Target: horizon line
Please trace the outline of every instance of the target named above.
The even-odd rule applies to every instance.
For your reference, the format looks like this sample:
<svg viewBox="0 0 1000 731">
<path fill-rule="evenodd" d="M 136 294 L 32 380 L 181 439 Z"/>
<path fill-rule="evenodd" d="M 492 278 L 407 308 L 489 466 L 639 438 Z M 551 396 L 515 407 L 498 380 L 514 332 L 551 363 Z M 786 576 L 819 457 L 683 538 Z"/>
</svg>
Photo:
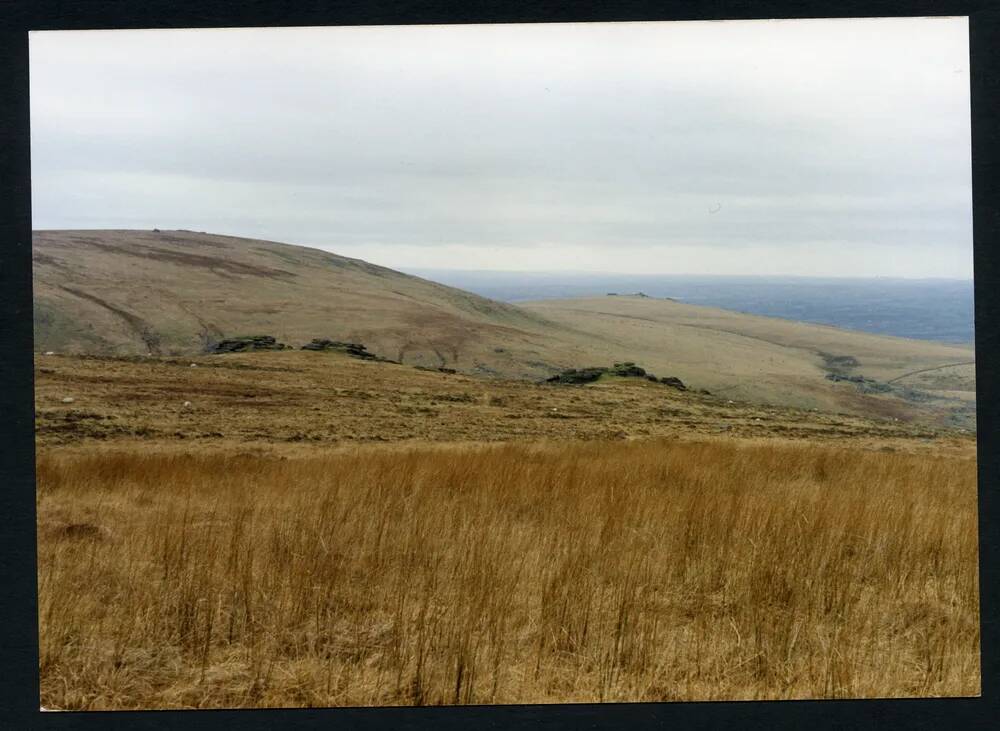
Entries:
<svg viewBox="0 0 1000 731">
<path fill-rule="evenodd" d="M 890 274 L 852 275 L 832 274 L 790 274 L 786 273 L 744 274 L 681 272 L 611 272 L 598 270 L 502 269 L 482 269 L 387 265 L 374 262 L 368 259 L 361 260 L 401 272 L 442 272 L 468 274 L 517 274 L 569 276 L 591 275 L 596 276 L 651 277 L 698 277 L 756 279 L 773 279 L 780 278 L 797 279 L 882 280 L 975 282 L 975 275 L 966 277 L 910 276 Z M 291 243 L 274 239 L 261 239 L 243 234 L 218 233 L 188 228 L 131 228 L 109 227 L 36 228 L 32 225 L 32 233 L 68 231 L 108 231 L 165 232 L 169 231 L 252 240 L 319 250 L 348 258 L 358 258 L 338 253 L 320 244 Z"/>
<path fill-rule="evenodd" d="M 794 279 L 837 279 L 850 280 L 861 279 L 865 280 L 880 279 L 915 281 L 925 281 L 929 280 L 942 281 L 975 282 L 974 276 L 966 277 L 949 277 L 886 275 L 881 274 L 861 275 L 817 274 L 789 274 L 785 273 L 763 274 L 741 274 L 682 272 L 611 272 L 596 270 L 546 270 L 470 269 L 435 267 L 399 267 L 400 272 L 431 272 L 473 274 L 530 274 L 564 276 L 568 275 L 579 276 L 583 275 L 633 277 L 647 278 L 656 277 L 703 277 L 753 279 L 785 278 Z"/>
</svg>

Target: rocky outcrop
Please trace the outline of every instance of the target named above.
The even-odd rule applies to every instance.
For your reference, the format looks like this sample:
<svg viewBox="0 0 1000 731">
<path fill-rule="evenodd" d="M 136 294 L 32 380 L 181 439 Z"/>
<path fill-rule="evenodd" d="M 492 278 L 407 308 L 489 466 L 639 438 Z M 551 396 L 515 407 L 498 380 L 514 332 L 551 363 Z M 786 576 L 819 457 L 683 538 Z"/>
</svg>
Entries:
<svg viewBox="0 0 1000 731">
<path fill-rule="evenodd" d="M 679 378 L 673 377 L 658 378 L 633 362 L 617 362 L 611 368 L 603 367 L 594 367 L 566 370 L 547 379 L 547 383 L 568 384 L 583 384 L 596 381 L 605 375 L 630 378 L 643 378 L 648 381 L 664 384 L 680 390 L 688 390 Z"/>
<path fill-rule="evenodd" d="M 300 349 L 314 351 L 330 351 L 341 352 L 353 357 L 365 360 L 384 362 L 397 362 L 379 356 L 368 351 L 365 345 L 358 343 L 353 343 L 321 338 L 317 338 L 302 346 Z"/>
<path fill-rule="evenodd" d="M 367 351 L 367 347 L 362 344 L 346 342 L 322 338 L 317 338 L 302 346 L 301 349 L 315 351 L 334 351 L 343 352 L 358 358 L 367 359 L 375 359 L 377 356 Z"/>
<path fill-rule="evenodd" d="M 265 350 L 269 351 L 290 349 L 292 347 L 276 341 L 276 337 L 263 335 L 245 336 L 223 339 L 209 348 L 210 353 L 222 353 L 243 352 Z"/>
<path fill-rule="evenodd" d="M 570 369 L 549 378 L 545 380 L 550 383 L 571 384 L 582 384 L 592 382 L 597 380 L 603 375 L 608 372 L 608 368 L 593 367 L 592 368 Z"/>
<path fill-rule="evenodd" d="M 646 370 L 636 365 L 634 362 L 622 362 L 620 363 L 615 363 L 613 367 L 609 372 L 612 375 L 623 377 L 644 377 L 647 375 Z"/>
</svg>

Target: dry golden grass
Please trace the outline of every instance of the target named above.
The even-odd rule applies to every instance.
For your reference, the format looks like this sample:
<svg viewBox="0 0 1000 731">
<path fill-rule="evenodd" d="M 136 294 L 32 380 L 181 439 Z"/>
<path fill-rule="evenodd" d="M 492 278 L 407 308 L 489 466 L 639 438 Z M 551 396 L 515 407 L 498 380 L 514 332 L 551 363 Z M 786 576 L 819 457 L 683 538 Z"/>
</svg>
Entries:
<svg viewBox="0 0 1000 731">
<path fill-rule="evenodd" d="M 790 445 L 653 441 L 363 448 L 314 457 L 217 456 L 132 450 L 91 455 L 45 450 L 38 459 L 42 705 L 68 709 L 421 704 L 971 695 L 980 692 L 975 467 L 973 459 Z"/>
</svg>

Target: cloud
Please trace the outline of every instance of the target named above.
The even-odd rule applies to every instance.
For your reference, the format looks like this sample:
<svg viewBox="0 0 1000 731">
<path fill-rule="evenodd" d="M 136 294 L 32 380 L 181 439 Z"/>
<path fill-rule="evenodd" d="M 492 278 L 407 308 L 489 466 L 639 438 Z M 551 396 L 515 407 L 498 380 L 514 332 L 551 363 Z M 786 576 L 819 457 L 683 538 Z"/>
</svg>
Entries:
<svg viewBox="0 0 1000 731">
<path fill-rule="evenodd" d="M 911 19 L 143 31 L 38 32 L 31 37 L 33 195 L 36 227 L 184 227 L 315 245 L 393 266 L 454 266 L 460 268 L 548 268 L 556 251 L 596 268 L 647 272 L 652 259 L 662 272 L 724 270 L 735 262 L 767 260 L 773 273 L 971 275 L 971 206 L 967 24 L 965 19 Z"/>
</svg>

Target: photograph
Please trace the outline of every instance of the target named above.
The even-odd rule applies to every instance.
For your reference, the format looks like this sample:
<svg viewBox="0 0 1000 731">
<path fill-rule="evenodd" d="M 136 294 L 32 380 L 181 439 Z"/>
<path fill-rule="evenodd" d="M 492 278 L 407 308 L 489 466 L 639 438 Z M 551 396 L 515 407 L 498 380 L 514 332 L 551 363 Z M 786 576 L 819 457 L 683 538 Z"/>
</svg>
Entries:
<svg viewBox="0 0 1000 731">
<path fill-rule="evenodd" d="M 979 548 L 969 18 L 960 16 L 820 19 L 54 30 L 29 33 L 31 231 L 39 707 L 49 712 L 980 697 L 981 693 Z"/>
</svg>

